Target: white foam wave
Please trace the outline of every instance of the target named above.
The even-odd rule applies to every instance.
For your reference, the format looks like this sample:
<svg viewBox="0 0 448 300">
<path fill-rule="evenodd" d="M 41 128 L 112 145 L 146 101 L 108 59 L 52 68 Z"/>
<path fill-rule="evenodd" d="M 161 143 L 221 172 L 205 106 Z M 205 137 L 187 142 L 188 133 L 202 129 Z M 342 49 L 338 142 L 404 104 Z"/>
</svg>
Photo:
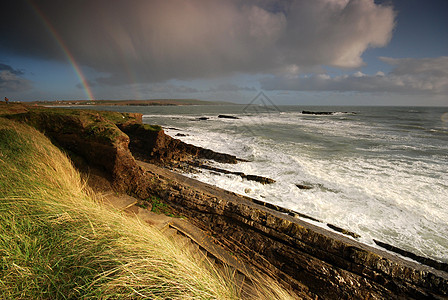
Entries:
<svg viewBox="0 0 448 300">
<path fill-rule="evenodd" d="M 164 129 L 168 134 L 185 133 L 189 135 L 178 137 L 183 141 L 216 151 L 232 154 L 251 161 L 232 165 L 213 163 L 217 167 L 234 171 L 269 177 L 277 180 L 274 184 L 264 185 L 232 175 L 219 175 L 208 171 L 188 175 L 222 188 L 301 212 L 319 219 L 361 234 L 363 242 L 373 245 L 374 238 L 422 255 L 448 261 L 448 240 L 444 234 L 448 231 L 448 213 L 446 206 L 448 187 L 448 156 L 444 155 L 438 146 L 423 144 L 419 136 L 399 135 L 383 124 L 366 124 L 356 119 L 356 115 L 347 121 L 336 118 L 306 118 L 296 113 L 263 115 L 238 115 L 239 120 L 219 119 L 214 115 L 207 121 L 179 123 L 178 130 Z M 300 190 L 295 184 L 310 184 L 314 189 Z M 418 156 L 426 151 L 434 151 L 433 156 Z M 349 141 L 365 141 L 354 147 Z M 339 148 L 332 152 L 331 147 Z"/>
<path fill-rule="evenodd" d="M 442 174 L 444 166 L 417 161 L 413 162 L 390 161 L 383 159 L 358 159 L 350 161 L 329 161 L 325 159 L 320 160 L 304 155 L 290 155 L 280 146 L 252 137 L 235 136 L 217 132 L 207 132 L 194 128 L 188 137 L 181 137 L 184 141 L 220 152 L 227 152 L 252 161 L 235 165 L 215 164 L 221 168 L 269 177 L 278 181 L 274 184 L 266 186 L 231 175 L 220 176 L 207 171 L 193 176 L 200 180 L 229 190 L 301 212 L 361 234 L 364 242 L 371 244 L 373 238 L 380 240 L 411 250 L 415 247 L 427 255 L 448 260 L 446 252 L 448 245 L 447 240 L 438 238 L 438 232 L 446 232 L 448 228 L 448 213 L 443 211 L 443 200 L 446 195 L 448 176 L 442 175 L 438 178 L 431 178 L 432 174 Z M 294 184 L 307 181 L 322 187 L 304 191 L 298 189 Z"/>
</svg>

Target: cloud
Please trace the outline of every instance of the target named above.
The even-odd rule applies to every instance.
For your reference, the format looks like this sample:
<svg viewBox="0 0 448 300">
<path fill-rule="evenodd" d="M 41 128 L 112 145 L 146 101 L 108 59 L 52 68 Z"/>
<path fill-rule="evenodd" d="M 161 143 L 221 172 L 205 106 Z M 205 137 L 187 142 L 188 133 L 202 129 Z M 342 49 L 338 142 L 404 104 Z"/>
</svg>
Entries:
<svg viewBox="0 0 448 300">
<path fill-rule="evenodd" d="M 0 71 L 8 71 L 13 74 L 15 75 L 19 75 L 19 76 L 24 74 L 25 73 L 21 70 L 14 69 L 10 66 L 2 63 L 0 63 Z"/>
<path fill-rule="evenodd" d="M 198 89 L 190 87 L 183 85 L 179 85 L 164 83 L 157 83 L 143 88 L 144 92 L 155 93 L 178 93 L 182 94 L 189 93 L 196 93 L 200 92 Z"/>
<path fill-rule="evenodd" d="M 390 6 L 375 4 L 373 0 L 293 0 L 289 1 L 257 0 L 151 0 L 116 1 L 100 0 L 59 1 L 55 0 L 35 1 L 35 6 L 30 6 L 26 0 L 17 0 L 7 4 L 9 13 L 2 22 L 9 24 L 0 34 L 2 42 L 0 49 L 24 55 L 61 60 L 66 60 L 62 45 L 69 50 L 78 63 L 110 76 L 99 78 L 97 83 L 110 85 L 164 81 L 172 79 L 183 80 L 223 76 L 238 73 L 278 73 L 289 72 L 298 73 L 324 65 L 346 68 L 358 67 L 363 64 L 361 56 L 368 47 L 380 47 L 389 43 L 394 25 L 395 13 Z"/>
<path fill-rule="evenodd" d="M 15 69 L 8 65 L 0 63 L 0 92 L 13 92 L 29 90 L 31 87 L 31 83 L 29 80 L 19 77 L 23 75 L 23 71 Z"/>
<path fill-rule="evenodd" d="M 288 77 L 275 77 L 265 78 L 261 80 L 262 88 L 268 90 L 287 90 L 310 91 L 329 91 L 348 92 L 352 91 L 361 92 L 390 92 L 404 94 L 416 94 L 414 93 L 441 95 L 448 93 L 448 57 L 428 58 L 419 59 L 413 58 L 399 59 L 382 57 L 381 60 L 395 66 L 393 70 L 387 75 L 380 71 L 373 75 L 367 75 L 360 72 L 359 71 L 351 75 L 347 75 L 331 77 L 326 74 L 315 74 L 308 76 L 298 76 L 294 78 Z"/>
<path fill-rule="evenodd" d="M 241 86 L 231 83 L 223 83 L 225 84 L 220 84 L 217 86 L 208 90 L 211 92 L 217 92 L 224 91 L 229 92 L 229 91 L 233 92 L 238 91 L 248 91 L 255 92 L 258 90 L 257 89 L 253 87 Z"/>
</svg>

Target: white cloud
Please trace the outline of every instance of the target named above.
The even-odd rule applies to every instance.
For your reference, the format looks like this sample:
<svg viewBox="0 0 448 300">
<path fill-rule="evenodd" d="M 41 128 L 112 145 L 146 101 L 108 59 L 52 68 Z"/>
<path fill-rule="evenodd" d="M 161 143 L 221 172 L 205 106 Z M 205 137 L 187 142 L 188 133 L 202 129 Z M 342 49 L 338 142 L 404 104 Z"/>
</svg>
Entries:
<svg viewBox="0 0 448 300">
<path fill-rule="evenodd" d="M 288 17 L 288 27 L 285 36 L 288 40 L 284 46 L 288 61 L 292 61 L 301 65 L 327 65 L 345 68 L 360 67 L 363 63 L 361 55 L 368 47 L 379 47 L 384 46 L 391 40 L 395 14 L 391 7 L 376 5 L 374 1 L 344 0 L 319 0 L 317 1 L 293 1 Z"/>
<path fill-rule="evenodd" d="M 397 59 L 381 57 L 381 60 L 395 66 L 395 68 L 387 75 L 380 71 L 373 75 L 368 75 L 358 72 L 348 76 L 344 75 L 332 77 L 321 74 L 304 77 L 304 76 L 293 79 L 289 77 L 282 77 L 266 78 L 261 81 L 262 87 L 267 90 L 288 90 L 311 91 L 333 91 L 346 92 L 350 91 L 363 92 L 388 92 L 404 94 L 413 94 L 418 93 L 422 94 L 445 95 L 448 93 L 448 57 L 428 58 L 417 59 L 413 58 Z"/>
<path fill-rule="evenodd" d="M 364 77 L 367 75 L 359 71 L 358 71 L 354 73 L 353 76 L 358 78 L 363 77 Z"/>
</svg>

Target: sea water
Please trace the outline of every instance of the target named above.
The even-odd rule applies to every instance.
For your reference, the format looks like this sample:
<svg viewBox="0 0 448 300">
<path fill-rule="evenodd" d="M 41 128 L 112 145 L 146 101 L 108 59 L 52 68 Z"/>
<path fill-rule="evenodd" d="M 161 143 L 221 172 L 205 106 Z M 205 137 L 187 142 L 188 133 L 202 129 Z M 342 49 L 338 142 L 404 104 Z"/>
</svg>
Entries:
<svg viewBox="0 0 448 300">
<path fill-rule="evenodd" d="M 375 239 L 438 261 L 448 262 L 448 108 L 400 107 L 326 107 L 221 105 L 217 106 L 185 106 L 131 107 L 109 108 L 117 110 L 144 113 L 143 123 L 162 125 L 166 133 L 187 143 L 234 155 L 248 161 L 235 164 L 209 163 L 215 167 L 248 174 L 264 176 L 276 180 L 274 184 L 265 185 L 230 174 L 221 174 L 206 170 L 186 175 L 228 190 L 303 213 L 327 223 L 333 224 L 361 235 L 360 241 L 372 245 Z M 302 114 L 303 110 L 336 112 L 330 115 L 318 115 Z M 231 115 L 239 119 L 219 118 L 220 114 Z M 310 189 L 300 189 L 296 185 L 304 185 Z"/>
</svg>

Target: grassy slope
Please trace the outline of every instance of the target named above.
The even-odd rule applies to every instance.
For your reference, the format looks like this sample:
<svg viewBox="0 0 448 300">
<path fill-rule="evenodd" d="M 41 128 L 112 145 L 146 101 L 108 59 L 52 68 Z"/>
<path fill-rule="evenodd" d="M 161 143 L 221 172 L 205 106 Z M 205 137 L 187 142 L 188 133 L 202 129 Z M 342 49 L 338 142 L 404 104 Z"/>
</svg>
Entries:
<svg viewBox="0 0 448 300">
<path fill-rule="evenodd" d="M 94 196 L 84 186 L 79 175 L 68 159 L 41 134 L 30 127 L 0 118 L 0 299 L 34 298 L 115 298 L 119 297 L 182 298 L 218 298 L 233 299 L 238 298 L 238 294 L 229 282 L 220 278 L 212 268 L 198 263 L 156 230 L 98 205 Z"/>
<path fill-rule="evenodd" d="M 223 274 L 203 262 L 199 262 L 172 241 L 163 236 L 159 231 L 128 217 L 99 205 L 98 197 L 87 188 L 67 157 L 42 134 L 33 128 L 9 119 L 2 118 L 3 115 L 19 114 L 31 109 L 31 115 L 27 115 L 28 122 L 32 124 L 34 109 L 37 113 L 43 109 L 19 105 L 0 105 L 0 299 L 39 299 L 99 298 L 206 299 L 240 299 L 240 292 L 234 284 L 233 273 Z M 127 122 L 129 117 L 118 113 L 102 112 L 100 118 L 98 113 L 84 112 L 79 110 L 45 109 L 41 112 L 59 115 L 64 118 L 77 117 L 84 123 L 91 125 L 93 133 L 102 135 L 104 130 L 98 133 L 95 124 Z M 260 277 L 253 299 L 291 299 L 290 295 L 271 280 Z M 160 130 L 159 126 L 152 126 L 150 130 Z"/>
</svg>

